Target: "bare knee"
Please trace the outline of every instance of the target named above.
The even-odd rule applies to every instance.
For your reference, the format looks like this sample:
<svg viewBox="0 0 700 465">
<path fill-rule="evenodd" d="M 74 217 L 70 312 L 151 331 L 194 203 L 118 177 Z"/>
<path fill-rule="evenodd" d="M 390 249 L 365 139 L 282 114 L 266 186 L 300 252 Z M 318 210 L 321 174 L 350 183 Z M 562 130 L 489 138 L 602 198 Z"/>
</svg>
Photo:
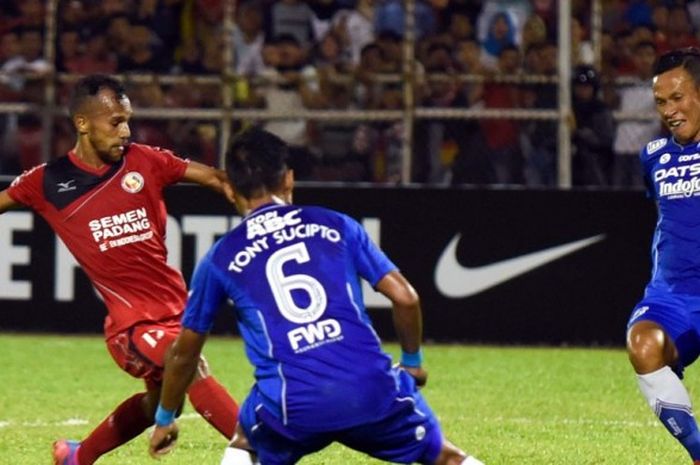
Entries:
<svg viewBox="0 0 700 465">
<path fill-rule="evenodd" d="M 242 425 L 238 422 L 233 436 L 229 444 L 230 447 L 239 448 L 237 449 L 253 450 L 248 440 Z"/>
<path fill-rule="evenodd" d="M 202 354 L 200 358 L 195 375 L 193 382 L 209 377 L 211 374 L 208 363 Z"/>
<path fill-rule="evenodd" d="M 656 323 L 649 321 L 641 321 L 634 324 L 629 330 L 627 336 L 627 350 L 630 362 L 638 374 L 646 374 L 657 370 L 667 365 L 672 366 L 676 363 L 678 356 L 675 346 L 663 329 Z"/>
</svg>

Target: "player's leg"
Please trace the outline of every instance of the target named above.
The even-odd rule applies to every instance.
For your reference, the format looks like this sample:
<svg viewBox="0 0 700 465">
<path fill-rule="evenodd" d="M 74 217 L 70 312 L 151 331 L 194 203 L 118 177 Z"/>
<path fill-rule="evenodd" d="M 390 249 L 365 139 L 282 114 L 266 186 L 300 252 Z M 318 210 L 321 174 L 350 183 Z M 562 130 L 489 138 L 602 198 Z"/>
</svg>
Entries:
<svg viewBox="0 0 700 465">
<path fill-rule="evenodd" d="M 243 428 L 240 421 L 236 427 L 234 434 L 230 442 L 226 448 L 220 465 L 259 465 L 254 453 Z"/>
<path fill-rule="evenodd" d="M 478 459 L 468 455 L 444 438 L 438 420 L 423 397 L 417 390 L 413 379 L 405 370 L 397 369 L 396 373 L 399 389 L 395 402 L 385 416 L 375 422 L 348 429 L 339 434 L 336 440 L 349 447 L 379 459 L 394 463 L 415 463 L 443 465 L 484 465 Z"/>
<path fill-rule="evenodd" d="M 698 340 L 696 331 L 688 324 L 687 314 L 681 304 L 673 300 L 660 301 L 643 301 L 635 310 L 628 325 L 627 340 L 627 350 L 630 361 L 637 374 L 639 388 L 649 405 L 668 431 L 684 446 L 695 463 L 700 463 L 700 433 L 692 411 L 692 406 L 689 394 L 677 373 L 681 373 L 685 365 L 692 362 L 697 356 Z"/>
<path fill-rule="evenodd" d="M 153 416 L 159 397 L 159 387 L 148 388 L 146 392 L 136 394 L 123 402 L 81 442 L 60 440 L 55 443 L 53 452 L 55 465 L 91 465 L 102 455 L 127 442 L 141 433 L 153 423 Z M 119 366 L 133 376 L 141 378 L 148 375 L 150 367 L 138 358 L 130 349 L 130 332 L 124 332 L 108 340 L 107 345 L 110 352 Z"/>
<path fill-rule="evenodd" d="M 195 410 L 210 424 L 228 439 L 232 437 L 237 420 L 238 412 L 238 405 L 222 385 L 210 374 L 206 361 L 202 357 L 194 380 L 188 390 L 188 396 Z M 159 385 L 161 380 L 165 357 L 167 351 L 175 340 L 180 331 L 179 319 L 152 325 L 141 325 L 133 329 L 130 336 L 131 350 L 143 363 L 152 367 L 147 377 Z"/>
<path fill-rule="evenodd" d="M 188 397 L 195 410 L 209 423 L 228 439 L 232 438 L 238 419 L 238 413 L 239 409 L 237 404 L 228 392 L 211 374 L 205 359 L 201 357 L 196 376 L 188 391 Z"/>
<path fill-rule="evenodd" d="M 289 428 L 280 420 L 276 418 L 263 407 L 259 392 L 255 385 L 241 407 L 239 419 L 235 433 L 224 453 L 221 465 L 258 465 L 262 463 L 266 465 L 292 465 L 298 462 L 301 458 L 324 448 L 331 443 L 331 439 L 323 434 L 300 432 Z"/>
<path fill-rule="evenodd" d="M 77 458 L 76 465 L 91 465 L 100 457 L 110 451 L 128 442 L 139 435 L 153 424 L 153 416 L 159 397 L 159 390 L 154 393 L 150 391 L 137 394 L 124 401 L 106 418 L 81 442 L 77 452 Z"/>
<path fill-rule="evenodd" d="M 436 465 L 485 465 L 473 456 L 467 456 L 464 452 L 449 441 L 444 438 L 440 453 L 434 463 Z"/>
</svg>

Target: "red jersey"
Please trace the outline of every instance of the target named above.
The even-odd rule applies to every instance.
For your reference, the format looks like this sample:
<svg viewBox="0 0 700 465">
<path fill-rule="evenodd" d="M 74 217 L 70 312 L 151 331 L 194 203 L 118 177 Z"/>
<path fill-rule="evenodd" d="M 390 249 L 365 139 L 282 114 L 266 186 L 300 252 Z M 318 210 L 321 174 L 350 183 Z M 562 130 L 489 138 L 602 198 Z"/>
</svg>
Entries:
<svg viewBox="0 0 700 465">
<path fill-rule="evenodd" d="M 18 177 L 8 189 L 8 194 L 16 201 L 32 208 L 46 220 L 72 253 L 89 277 L 106 304 L 108 312 L 105 322 L 105 335 L 109 337 L 140 322 L 156 322 L 180 316 L 185 306 L 187 295 L 186 286 L 180 272 L 168 265 L 165 238 L 167 214 L 162 192 L 164 187 L 177 182 L 183 177 L 189 161 L 181 159 L 169 151 L 140 144 L 130 144 L 120 162 L 98 169 L 85 165 L 72 153 L 46 164 L 38 166 Z"/>
</svg>

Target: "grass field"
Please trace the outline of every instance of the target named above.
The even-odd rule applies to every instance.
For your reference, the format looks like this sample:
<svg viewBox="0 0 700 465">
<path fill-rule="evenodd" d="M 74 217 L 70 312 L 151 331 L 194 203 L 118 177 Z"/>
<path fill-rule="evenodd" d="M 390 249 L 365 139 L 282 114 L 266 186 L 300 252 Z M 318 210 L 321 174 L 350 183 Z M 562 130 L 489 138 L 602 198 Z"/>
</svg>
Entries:
<svg viewBox="0 0 700 465">
<path fill-rule="evenodd" d="M 657 422 L 638 393 L 633 374 L 622 350 L 547 348 L 508 348 L 447 345 L 428 345 L 425 350 L 430 379 L 423 392 L 438 415 L 448 436 L 454 441 L 489 465 L 597 464 L 630 465 L 690 464 L 685 453 Z M 110 358 L 100 337 L 37 336 L 0 334 L 0 465 L 39 465 L 51 463 L 49 451 L 52 440 L 61 437 L 82 438 L 122 400 L 141 389 L 141 383 L 120 371 Z M 189 405 L 181 422 L 181 438 L 177 449 L 158 463 L 170 465 L 218 465 L 224 443 L 221 437 L 202 420 L 194 415 Z M 243 399 L 253 379 L 239 340 L 214 338 L 207 343 L 206 352 L 212 369 L 238 400 Z M 129 465 L 157 463 L 147 456 L 147 438 L 145 434 L 99 460 L 100 465 Z M 302 465 L 376 464 L 381 463 L 340 446 L 334 446 L 318 454 L 304 459 Z M 700 377 L 692 367 L 687 372 L 686 381 L 697 401 L 700 394 Z M 396 346 L 388 345 L 387 350 L 396 353 Z"/>
</svg>

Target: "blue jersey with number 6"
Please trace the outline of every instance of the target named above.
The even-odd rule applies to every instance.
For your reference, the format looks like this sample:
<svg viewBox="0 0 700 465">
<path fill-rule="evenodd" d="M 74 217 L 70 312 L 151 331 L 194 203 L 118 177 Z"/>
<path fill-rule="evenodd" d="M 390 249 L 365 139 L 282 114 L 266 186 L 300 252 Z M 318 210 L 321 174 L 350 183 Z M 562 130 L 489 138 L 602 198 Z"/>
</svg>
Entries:
<svg viewBox="0 0 700 465">
<path fill-rule="evenodd" d="M 396 266 L 373 243 L 359 223 L 343 214 L 319 207 L 269 204 L 254 211 L 238 226 L 217 242 L 198 265 L 192 278 L 191 291 L 182 325 L 201 334 L 210 330 L 217 310 L 228 298 L 233 302 L 248 358 L 255 367 L 256 387 L 263 407 L 285 424 L 302 430 L 323 431 L 346 428 L 370 421 L 390 408 L 398 389 L 391 371 L 391 358 L 384 353 L 363 304 L 360 277 L 366 280 L 373 286 Z"/>
</svg>

